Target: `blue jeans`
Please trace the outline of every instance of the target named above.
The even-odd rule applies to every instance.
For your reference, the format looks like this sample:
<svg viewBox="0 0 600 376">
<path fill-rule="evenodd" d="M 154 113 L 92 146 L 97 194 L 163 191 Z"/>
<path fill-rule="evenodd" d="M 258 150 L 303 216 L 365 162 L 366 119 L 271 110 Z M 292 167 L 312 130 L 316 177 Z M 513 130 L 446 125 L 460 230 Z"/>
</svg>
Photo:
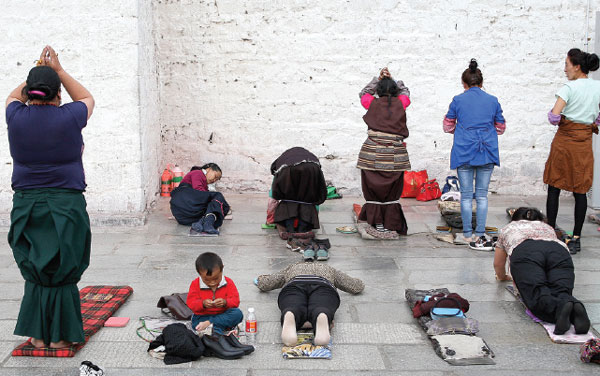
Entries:
<svg viewBox="0 0 600 376">
<path fill-rule="evenodd" d="M 216 333 L 222 334 L 242 322 L 243 318 L 243 312 L 238 308 L 231 308 L 220 314 L 212 315 L 199 315 L 193 314 L 191 319 L 193 328 L 195 328 L 200 322 L 209 320 L 213 325 L 213 331 Z"/>
<path fill-rule="evenodd" d="M 475 231 L 475 236 L 481 236 L 485 234 L 485 229 L 488 206 L 488 200 L 487 196 L 489 184 L 494 167 L 493 163 L 479 166 L 464 165 L 457 168 L 457 173 L 460 185 L 461 197 L 461 214 L 463 226 L 463 233 L 465 237 L 469 237 L 473 235 L 472 220 L 472 208 L 473 192 L 475 197 L 477 205 L 476 214 L 477 219 Z M 475 191 L 473 188 L 473 183 L 475 179 Z"/>
</svg>

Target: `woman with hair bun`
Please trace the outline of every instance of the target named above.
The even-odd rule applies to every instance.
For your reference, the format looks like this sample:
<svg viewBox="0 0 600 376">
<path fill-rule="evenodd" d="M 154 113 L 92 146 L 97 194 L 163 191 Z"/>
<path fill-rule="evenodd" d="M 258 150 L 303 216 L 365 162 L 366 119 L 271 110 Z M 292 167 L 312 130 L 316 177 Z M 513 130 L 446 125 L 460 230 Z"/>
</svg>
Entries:
<svg viewBox="0 0 600 376">
<path fill-rule="evenodd" d="M 406 123 L 406 114 L 405 110 L 410 104 L 409 91 L 402 81 L 394 81 L 386 67 L 359 94 L 363 106 L 368 112 L 362 117 L 368 127 L 368 136 L 359 153 L 357 168 L 361 169 L 361 183 L 364 197 L 367 201 L 360 212 L 359 219 L 365 221 L 373 227 L 370 234 L 376 237 L 386 238 L 390 235 L 394 236 L 407 234 L 407 224 L 399 199 L 403 189 L 403 173 L 411 168 L 409 158 L 404 140 L 410 135 Z"/>
<path fill-rule="evenodd" d="M 523 301 L 532 313 L 540 319 L 547 322 L 556 324 L 554 334 L 561 335 L 568 331 L 572 323 L 577 334 L 586 334 L 590 327 L 590 320 L 583 304 L 572 295 L 575 277 L 573 261 L 565 244 L 558 239 L 553 228 L 547 224 L 544 216 L 537 208 L 520 207 L 512 215 L 511 222 L 501 230 L 496 245 L 494 260 L 494 267 L 497 281 L 508 281 L 512 279 L 506 271 L 506 263 L 509 259 L 509 271 Z"/>
<path fill-rule="evenodd" d="M 89 264 L 91 239 L 90 224 L 83 193 L 86 187 L 82 158 L 84 144 L 81 133 L 94 109 L 94 100 L 89 91 L 63 69 L 54 50 L 47 45 L 42 52 L 37 66 L 31 69 L 25 82 L 12 91 L 6 101 L 6 118 L 10 150 L 13 161 L 12 187 L 14 191 L 10 230 L 8 240 L 16 262 L 25 281 L 24 293 L 14 334 L 31 337 L 31 344 L 36 347 L 62 348 L 84 340 L 79 292 L 76 285 Z M 61 106 L 61 84 L 65 87 L 73 102 Z"/>
<path fill-rule="evenodd" d="M 170 208 L 173 215 L 179 224 L 186 225 L 191 225 L 192 229 L 198 233 L 215 234 L 219 234 L 218 228 L 222 225 L 224 218 L 229 211 L 230 207 L 223 195 L 219 192 L 209 191 L 209 185 L 216 183 L 222 176 L 222 169 L 215 163 L 207 163 L 201 166 L 193 166 L 188 174 L 183 177 L 180 185 L 171 192 Z"/>
<path fill-rule="evenodd" d="M 454 97 L 443 122 L 444 133 L 454 133 L 454 139 L 450 161 L 450 169 L 456 169 L 460 184 L 461 200 L 461 213 L 463 228 L 463 232 L 456 235 L 455 244 L 468 244 L 472 249 L 493 251 L 493 243 L 485 236 L 485 229 L 488 206 L 487 194 L 494 166 L 499 166 L 498 136 L 504 133 L 506 127 L 501 106 L 496 97 L 486 93 L 482 89 L 483 80 L 482 73 L 475 59 L 471 59 L 468 67 L 462 74 L 463 93 Z M 476 227 L 474 233 L 472 226 L 472 204 L 474 196 L 477 204 L 476 217 Z"/>
<path fill-rule="evenodd" d="M 586 194 L 592 186 L 594 160 L 592 146 L 592 133 L 598 134 L 598 124 L 600 124 L 600 82 L 588 78 L 588 72 L 597 70 L 599 66 L 599 57 L 595 54 L 590 54 L 574 48 L 567 52 L 564 71 L 569 81 L 557 92 L 555 105 L 548 114 L 548 119 L 551 124 L 558 126 L 545 167 L 543 179 L 548 186 L 548 193 L 546 207 L 549 225 L 556 229 L 556 221 L 559 205 L 559 196 L 562 189 L 573 193 L 575 199 L 574 226 L 572 238 L 561 233 L 567 243 L 570 253 L 575 254 L 581 250 L 580 238 L 587 208 L 587 199 Z"/>
</svg>

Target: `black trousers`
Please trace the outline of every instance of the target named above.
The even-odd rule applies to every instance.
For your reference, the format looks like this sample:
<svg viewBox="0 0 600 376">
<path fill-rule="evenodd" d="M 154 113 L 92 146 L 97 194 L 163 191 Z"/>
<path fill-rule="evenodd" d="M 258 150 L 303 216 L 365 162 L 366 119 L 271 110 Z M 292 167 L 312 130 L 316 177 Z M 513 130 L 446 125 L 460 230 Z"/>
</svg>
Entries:
<svg viewBox="0 0 600 376">
<path fill-rule="evenodd" d="M 525 304 L 533 314 L 542 320 L 552 323 L 556 322 L 557 313 L 567 301 L 577 301 L 572 295 L 575 279 L 573 262 L 569 253 L 563 246 L 553 241 L 535 240 L 526 240 L 514 249 L 510 259 L 510 268 L 513 279 Z"/>
<path fill-rule="evenodd" d="M 317 317 L 320 313 L 326 313 L 330 325 L 334 317 L 335 313 L 340 304 L 340 299 L 336 289 L 323 283 L 293 282 L 284 287 L 281 291 L 278 298 L 278 304 L 281 311 L 281 323 L 283 324 L 284 315 L 290 310 L 294 315 L 297 329 L 300 329 L 306 321 L 310 322 L 315 329 Z"/>
<path fill-rule="evenodd" d="M 205 215 L 211 213 L 215 214 L 216 218 L 215 224 L 215 228 L 220 227 L 226 214 L 229 212 L 230 206 L 220 192 L 200 191 L 196 190 L 189 184 L 183 183 L 171 192 L 171 196 L 170 205 L 171 211 L 177 222 L 183 225 L 190 225 L 197 221 Z"/>
</svg>

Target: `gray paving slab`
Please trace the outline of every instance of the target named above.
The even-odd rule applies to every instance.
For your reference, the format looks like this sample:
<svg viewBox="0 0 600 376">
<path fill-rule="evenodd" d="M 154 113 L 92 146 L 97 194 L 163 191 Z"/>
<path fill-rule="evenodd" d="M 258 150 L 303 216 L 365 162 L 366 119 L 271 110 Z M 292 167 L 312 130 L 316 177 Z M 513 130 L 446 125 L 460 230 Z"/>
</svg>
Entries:
<svg viewBox="0 0 600 376">
<path fill-rule="evenodd" d="M 109 375 L 300 375 L 438 375 L 520 374 L 588 374 L 591 368 L 580 363 L 576 356 L 577 346 L 551 344 L 544 330 L 525 315 L 523 306 L 494 279 L 493 252 L 479 252 L 441 242 L 433 237 L 434 225 L 442 223 L 434 202 L 422 203 L 408 199 L 402 201 L 411 233 L 420 232 L 394 241 L 364 240 L 355 234 L 335 233 L 335 226 L 352 224 L 351 207 L 353 202 L 365 202 L 360 196 L 328 201 L 321 206 L 321 228 L 317 233 L 330 239 L 332 245 L 330 265 L 362 279 L 367 287 L 362 294 L 354 295 L 340 292 L 342 302 L 336 314 L 332 335 L 334 343 L 332 360 L 285 360 L 281 359 L 280 314 L 277 305 L 278 290 L 261 293 L 251 282 L 257 275 L 274 272 L 302 259 L 301 254 L 289 251 L 274 230 L 262 230 L 259 225 L 265 221 L 266 195 L 226 195 L 234 210 L 233 219 L 225 222 L 221 236 L 214 238 L 193 238 L 186 235 L 190 227 L 178 225 L 171 217 L 167 200 L 160 200 L 143 227 L 118 227 L 94 226 L 91 263 L 78 287 L 95 284 L 128 284 L 134 288 L 134 294 L 115 314 L 132 319 L 125 328 L 102 328 L 73 359 L 13 358 L 9 352 L 25 338 L 13 335 L 23 288 L 23 280 L 6 243 L 0 243 L 0 286 L 4 292 L 0 298 L 0 375 L 77 375 L 79 363 L 86 358 L 103 366 Z M 208 359 L 177 366 L 168 366 L 146 354 L 147 344 L 135 335 L 139 316 L 161 316 L 156 304 L 159 297 L 174 292 L 186 292 L 191 281 L 197 277 L 194 265 L 195 258 L 204 251 L 214 251 L 223 257 L 226 275 L 234 280 L 241 298 L 240 308 L 245 312 L 249 306 L 255 307 L 259 321 L 256 353 L 237 361 Z M 471 309 L 467 315 L 480 321 L 481 334 L 497 355 L 497 366 L 452 367 L 436 356 L 429 341 L 414 320 L 404 298 L 405 288 L 427 288 L 446 287 L 470 299 Z M 574 257 L 576 280 L 574 294 L 585 303 L 592 322 L 600 328 L 600 298 L 597 275 L 600 270 L 600 235 L 596 225 L 585 223 L 584 228 L 584 251 Z M 522 202 L 530 206 L 545 207 L 545 197 L 511 197 L 490 195 L 488 224 L 500 227 L 509 221 L 504 208 Z M 568 230 L 572 225 L 573 200 L 561 200 L 558 223 Z M 0 236 L 6 238 L 6 228 L 0 228 Z"/>
</svg>

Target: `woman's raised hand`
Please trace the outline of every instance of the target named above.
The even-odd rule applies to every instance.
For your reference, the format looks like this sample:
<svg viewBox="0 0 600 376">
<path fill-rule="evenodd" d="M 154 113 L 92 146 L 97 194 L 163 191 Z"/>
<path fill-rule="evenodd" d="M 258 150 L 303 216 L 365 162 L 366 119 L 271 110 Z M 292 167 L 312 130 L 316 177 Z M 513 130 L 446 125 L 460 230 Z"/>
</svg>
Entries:
<svg viewBox="0 0 600 376">
<path fill-rule="evenodd" d="M 391 74 L 389 72 L 387 67 L 385 67 L 380 71 L 379 80 L 380 80 L 384 78 L 391 78 Z"/>
<path fill-rule="evenodd" d="M 58 73 L 63 70 L 58 58 L 58 55 L 51 46 L 46 46 L 43 50 L 40 57 L 40 65 L 44 65 L 50 67 Z"/>
</svg>

